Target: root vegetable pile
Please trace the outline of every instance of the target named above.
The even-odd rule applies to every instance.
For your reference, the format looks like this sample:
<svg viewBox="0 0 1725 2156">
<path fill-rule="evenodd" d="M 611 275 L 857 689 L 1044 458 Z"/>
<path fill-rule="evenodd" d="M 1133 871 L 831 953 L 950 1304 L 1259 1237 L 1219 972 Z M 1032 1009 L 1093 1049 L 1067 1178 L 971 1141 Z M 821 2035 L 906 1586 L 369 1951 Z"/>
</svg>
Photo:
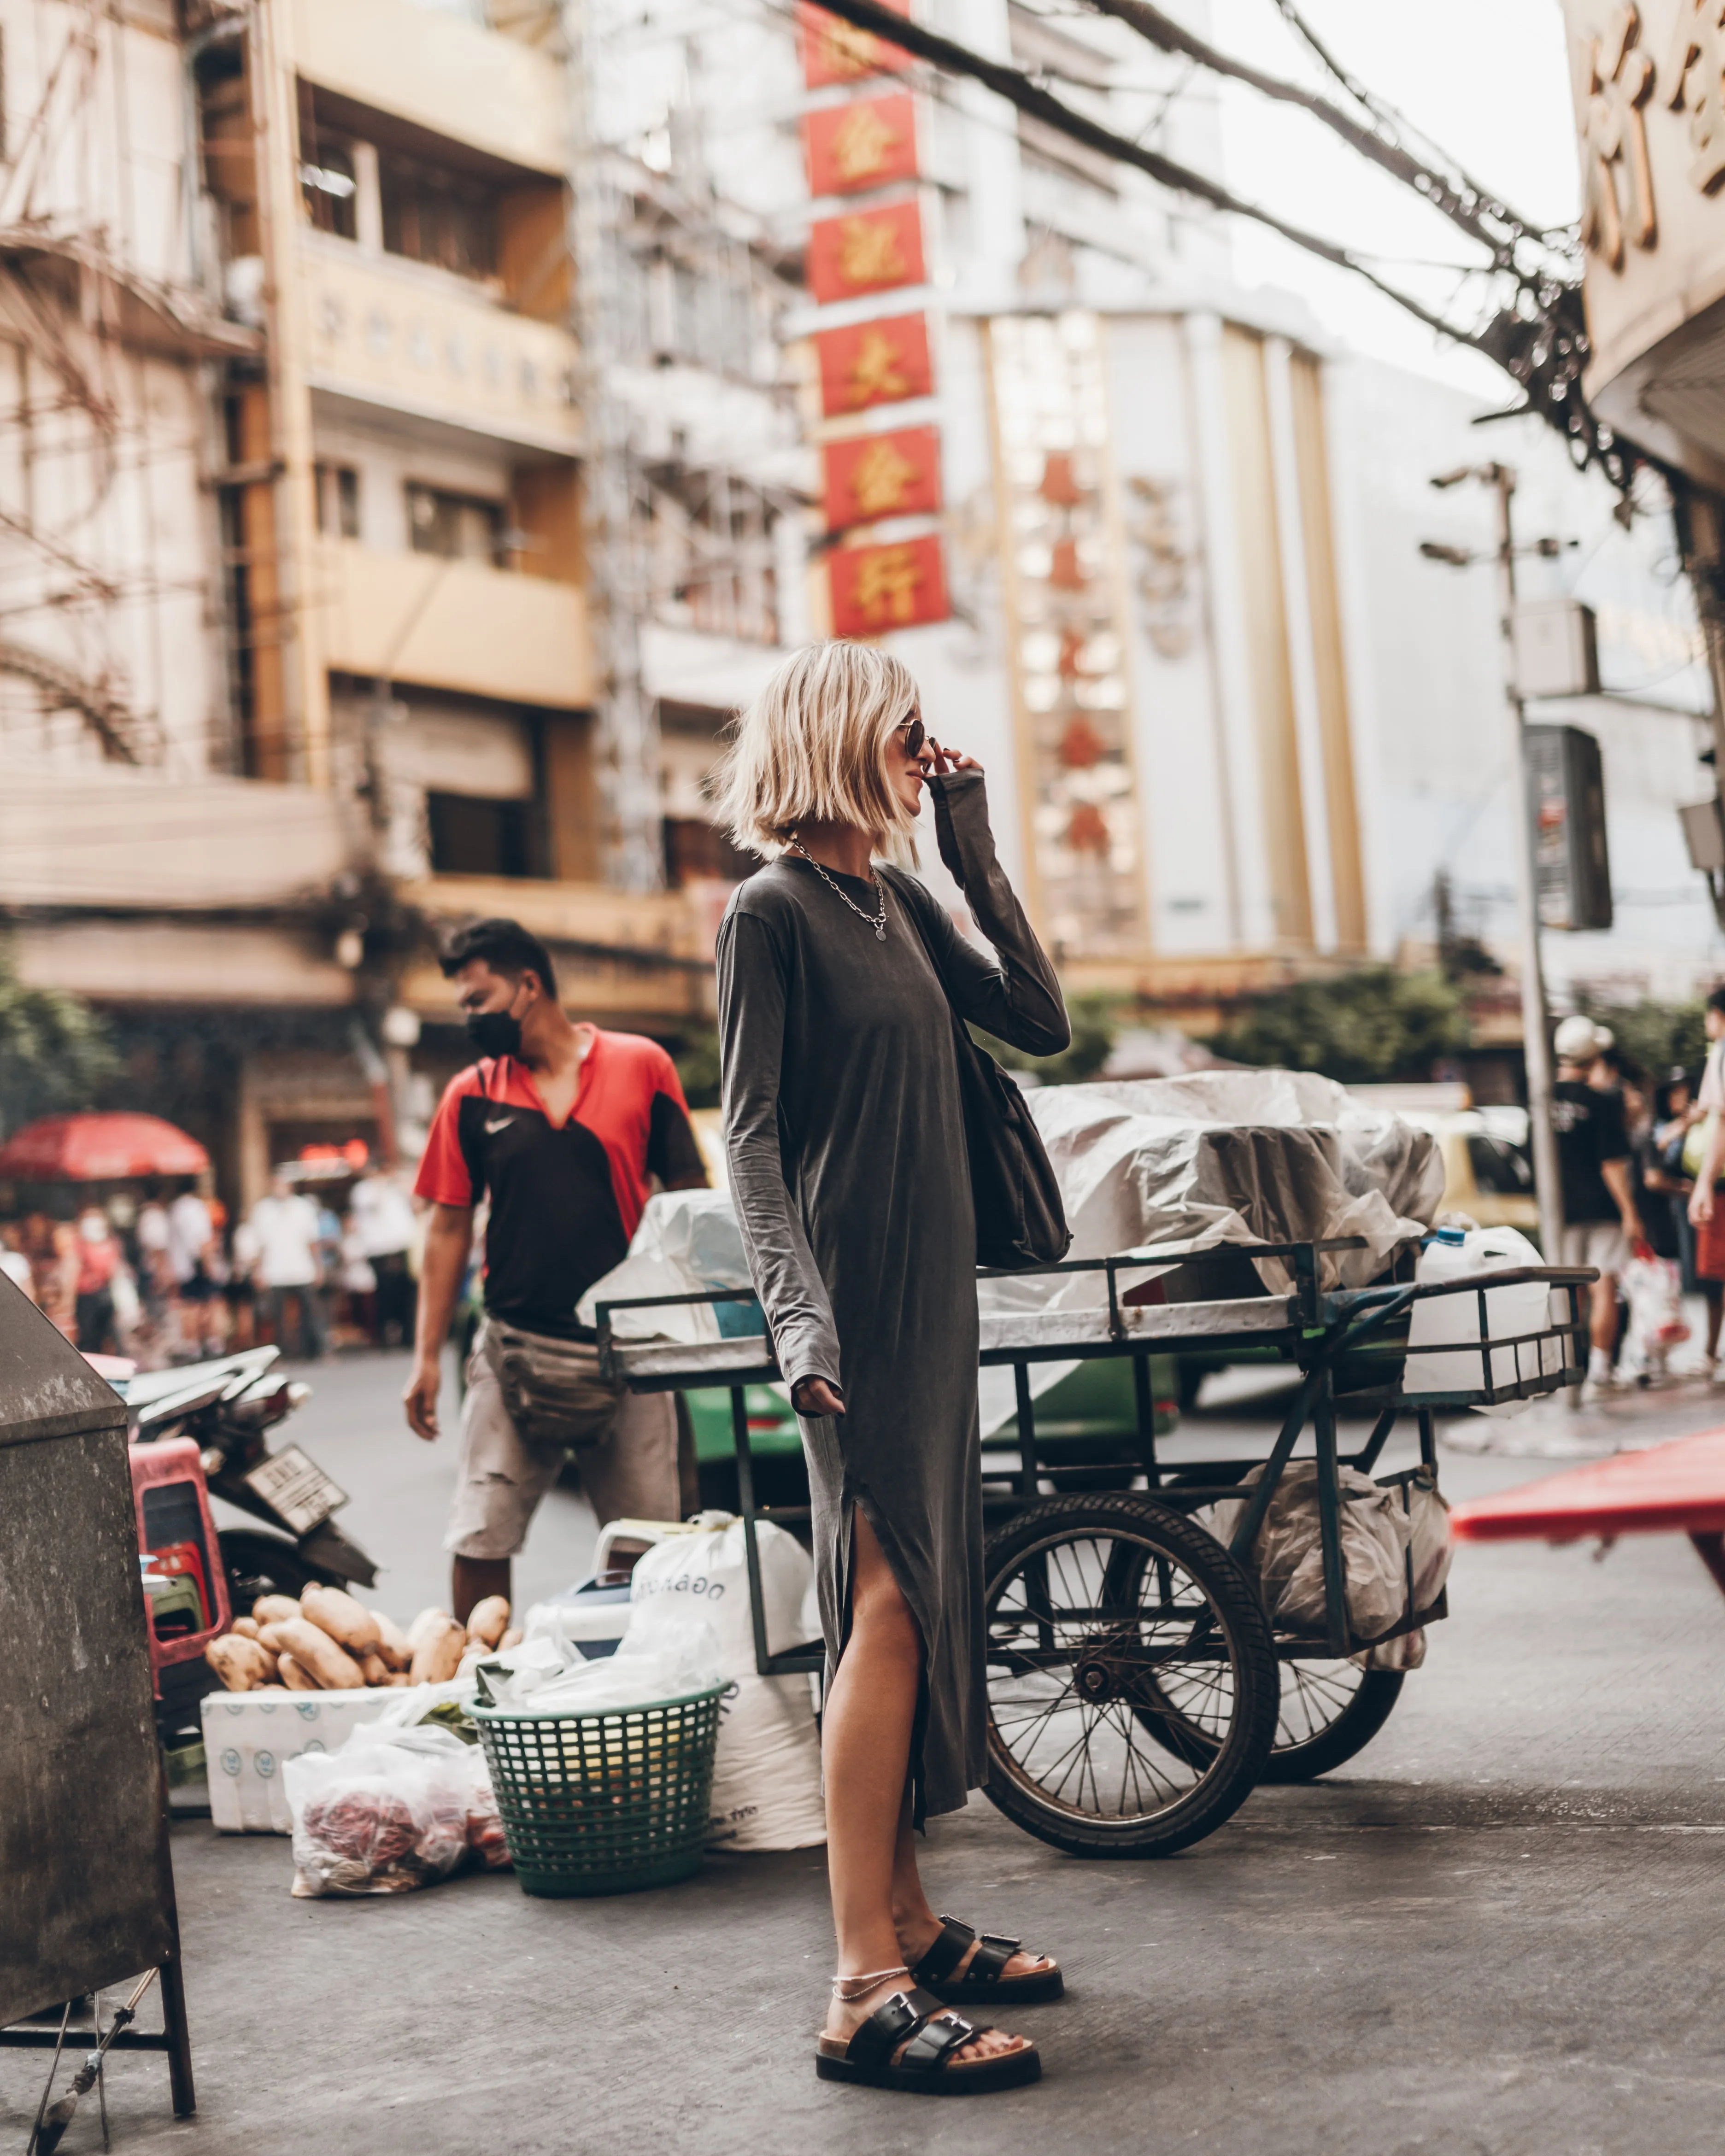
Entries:
<svg viewBox="0 0 1725 2156">
<path fill-rule="evenodd" d="M 235 1618 L 230 1634 L 210 1641 L 204 1659 L 228 1691 L 331 1691 L 396 1687 L 447 1681 L 521 1635 L 510 1626 L 510 1606 L 502 1597 L 490 1597 L 477 1605 L 465 1627 L 440 1607 L 425 1609 L 405 1631 L 394 1620 L 342 1590 L 312 1584 L 298 1599 L 274 1593 L 259 1598 L 249 1614 Z"/>
</svg>

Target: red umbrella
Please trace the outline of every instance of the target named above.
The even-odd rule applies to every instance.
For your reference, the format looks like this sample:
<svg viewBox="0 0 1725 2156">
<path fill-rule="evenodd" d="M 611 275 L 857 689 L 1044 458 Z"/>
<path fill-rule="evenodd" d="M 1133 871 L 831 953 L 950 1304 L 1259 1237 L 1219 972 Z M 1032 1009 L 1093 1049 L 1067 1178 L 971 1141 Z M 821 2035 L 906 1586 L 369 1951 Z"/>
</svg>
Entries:
<svg viewBox="0 0 1725 2156">
<path fill-rule="evenodd" d="M 0 1179 L 27 1183 L 106 1181 L 139 1177 L 188 1177 L 202 1173 L 210 1164 L 203 1146 L 163 1119 L 143 1113 L 81 1113 L 43 1119 L 24 1127 L 0 1147 Z"/>
</svg>

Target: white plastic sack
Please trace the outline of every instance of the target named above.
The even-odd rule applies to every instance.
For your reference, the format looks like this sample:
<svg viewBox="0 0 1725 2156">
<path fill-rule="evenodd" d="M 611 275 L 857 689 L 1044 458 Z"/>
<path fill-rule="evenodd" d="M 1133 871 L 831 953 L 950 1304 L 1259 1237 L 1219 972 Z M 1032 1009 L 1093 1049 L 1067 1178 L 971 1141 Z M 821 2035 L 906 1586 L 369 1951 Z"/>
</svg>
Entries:
<svg viewBox="0 0 1725 2156">
<path fill-rule="evenodd" d="M 697 1620 L 711 1627 L 727 1688 L 722 1707 L 713 1789 L 710 1845 L 745 1851 L 817 1846 L 825 1840 L 818 1734 L 807 1685 L 799 1676 L 762 1677 L 757 1669 L 742 1522 L 733 1519 L 722 1527 L 665 1538 L 641 1555 L 632 1575 L 632 1619 L 619 1657 L 637 1637 Z M 780 1652 L 802 1642 L 801 1609 L 812 1573 L 811 1560 L 793 1537 L 767 1522 L 757 1527 L 768 1651 Z"/>
<path fill-rule="evenodd" d="M 449 1876 L 480 1843 L 470 1834 L 470 1820 L 487 1809 L 494 1820 L 496 1811 L 481 1754 L 449 1732 L 434 1727 L 388 1731 L 367 1724 L 335 1753 L 305 1753 L 285 1761 L 282 1771 L 292 1820 L 292 1843 L 296 1871 L 291 1892 L 300 1897 L 369 1896 L 410 1890 Z"/>
<path fill-rule="evenodd" d="M 751 1286 L 739 1229 L 728 1193 L 705 1188 L 657 1194 L 649 1199 L 624 1260 L 589 1288 L 577 1306 L 578 1320 L 587 1326 L 597 1325 L 597 1304 L 649 1296 L 683 1295 Z M 762 1326 L 757 1309 L 747 1304 L 688 1306 L 618 1312 L 612 1323 L 618 1339 L 667 1339 L 691 1344 L 711 1342 L 744 1330 L 758 1333 Z"/>
<path fill-rule="evenodd" d="M 1626 1365 L 1649 1378 L 1663 1378 L 1671 1351 L 1690 1337 L 1690 1329 L 1681 1313 L 1681 1274 L 1677 1263 L 1651 1255 L 1632 1257 L 1622 1277 L 1630 1309 L 1630 1327 L 1623 1353 Z"/>
<path fill-rule="evenodd" d="M 1481 1388 L 1486 1364 L 1475 1343 L 1481 1342 L 1480 1297 L 1466 1291 L 1424 1298 L 1413 1306 L 1402 1390 L 1410 1393 L 1465 1391 Z M 1564 1321 L 1568 1294 L 1537 1281 L 1486 1291 L 1485 1341 L 1522 1339 L 1522 1346 L 1490 1349 L 1491 1386 L 1506 1387 L 1523 1378 L 1560 1373 L 1563 1366 L 1563 1341 L 1555 1337 L 1530 1347 L 1524 1338 Z M 1471 1229 L 1459 1247 L 1435 1241 L 1420 1255 L 1416 1281 L 1471 1279 L 1545 1263 L 1535 1245 L 1512 1227 Z M 1506 1419 L 1532 1404 L 1522 1399 L 1478 1407 L 1476 1411 Z"/>
<path fill-rule="evenodd" d="M 631 1626 L 614 1656 L 592 1661 L 545 1635 L 487 1660 L 482 1666 L 492 1702 L 503 1708 L 530 1707 L 536 1711 L 597 1712 L 648 1707 L 710 1690 L 726 1681 L 713 1629 L 699 1618 L 679 1625 Z"/>
<path fill-rule="evenodd" d="M 1353 1636 L 1368 1640 L 1402 1620 L 1407 1611 L 1406 1559 L 1412 1533 L 1411 1518 L 1396 1489 L 1382 1487 L 1368 1476 L 1346 1467 L 1339 1471 L 1343 1498 L 1340 1522 L 1347 1609 Z M 1258 1580 L 1266 1609 L 1276 1628 L 1300 1635 L 1320 1635 L 1327 1626 L 1316 1462 L 1294 1461 L 1286 1466 L 1245 1563 Z M 1222 1501 L 1211 1508 L 1212 1531 L 1226 1546 L 1244 1514 L 1247 1499 Z M 1250 1489 L 1263 1471 L 1254 1467 L 1240 1486 Z"/>
</svg>

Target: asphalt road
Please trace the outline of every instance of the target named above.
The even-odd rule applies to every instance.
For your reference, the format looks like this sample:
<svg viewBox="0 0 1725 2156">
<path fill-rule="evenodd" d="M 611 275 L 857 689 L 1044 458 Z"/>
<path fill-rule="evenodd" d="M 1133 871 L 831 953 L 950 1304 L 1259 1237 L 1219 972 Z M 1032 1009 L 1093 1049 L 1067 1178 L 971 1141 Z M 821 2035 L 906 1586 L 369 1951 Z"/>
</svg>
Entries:
<svg viewBox="0 0 1725 2156">
<path fill-rule="evenodd" d="M 1352 1763 L 1317 1785 L 1258 1791 L 1227 1827 L 1178 1858 L 1155 1864 L 1085 1864 L 1027 1838 L 981 1799 L 931 1834 L 927 1866 L 937 1904 L 1056 1952 L 1069 1974 L 1066 2000 L 1021 2015 L 1045 2053 L 1040 2087 L 986 2102 L 939 2103 L 818 2085 L 809 2057 L 830 1954 L 820 1853 L 713 1858 L 696 1883 L 602 1903 L 527 1901 L 508 1875 L 464 1878 L 424 1893 L 351 1904 L 290 1902 L 288 1845 L 182 1822 L 173 1834 L 201 2106 L 195 2123 L 171 2122 L 162 2067 L 139 2056 L 115 2061 L 109 2097 L 115 2148 L 276 2156 L 347 2145 L 403 2155 L 878 2156 L 880 2151 L 1197 2148 L 1210 2156 L 1399 2156 L 1414 2150 L 1568 2156 L 1717 2150 L 1725 2094 L 1720 1914 L 1725 1848 L 1725 1608 L 1686 1545 L 1651 1537 L 1614 1548 L 1463 1548 L 1450 1580 L 1451 1609 L 1383 1734 Z M 440 1532 L 451 1446 L 421 1447 L 398 1424 L 398 1358 L 326 1369 L 295 1434 L 353 1493 L 346 1523 L 387 1563 L 380 1597 L 405 1614 L 441 1595 Z M 1725 1399 L 1691 1386 L 1577 1416 L 1561 1407 L 1457 1438 L 1512 1451 L 1446 1450 L 1443 1480 L 1452 1499 L 1530 1480 L 1558 1459 L 1725 1422 Z M 521 1573 L 528 1597 L 580 1574 L 593 1525 L 578 1498 L 558 1492 L 539 1519 Z M 42 2066 L 0 2065 L 0 2147 L 22 2148 Z M 1266 1433 L 1267 1409 L 1236 1406 L 1189 1425 L 1193 1452 Z M 100 2145 L 93 2112 L 64 2145 Z"/>
</svg>

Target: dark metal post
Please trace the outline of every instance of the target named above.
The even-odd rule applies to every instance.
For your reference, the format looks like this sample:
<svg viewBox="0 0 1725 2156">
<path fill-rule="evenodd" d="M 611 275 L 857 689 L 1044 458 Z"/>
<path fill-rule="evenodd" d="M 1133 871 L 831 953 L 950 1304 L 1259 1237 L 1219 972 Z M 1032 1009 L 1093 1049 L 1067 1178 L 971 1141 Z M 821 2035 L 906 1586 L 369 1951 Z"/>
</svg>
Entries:
<svg viewBox="0 0 1725 2156">
<path fill-rule="evenodd" d="M 1433 1411 L 1427 1407 L 1417 1410 L 1421 1463 L 1435 1472 L 1437 1464 L 1435 1433 L 1435 1419 Z"/>
<path fill-rule="evenodd" d="M 1037 1493 L 1038 1477 L 1034 1424 L 1034 1407 L 1029 1383 L 1028 1364 L 1023 1361 L 1014 1363 L 1017 1424 L 1020 1457 L 1019 1494 L 1026 1504 L 1033 1502 Z"/>
<path fill-rule="evenodd" d="M 1156 1450 L 1155 1405 L 1149 1373 L 1149 1357 L 1145 1353 L 1132 1357 L 1137 1440 L 1141 1461 L 1150 1488 L 1153 1491 L 1160 1486 L 1160 1474 Z"/>
<path fill-rule="evenodd" d="M 1317 1455 L 1317 1478 L 1328 1640 L 1332 1650 L 1339 1656 L 1347 1655 L 1351 1630 L 1347 1606 L 1345 1573 L 1340 1534 L 1340 1496 L 1334 1394 L 1331 1372 L 1327 1364 L 1321 1371 L 1312 1415 Z"/>
<path fill-rule="evenodd" d="M 731 1389 L 734 1448 L 737 1469 L 739 1502 L 744 1527 L 746 1561 L 750 1594 L 752 1625 L 758 1674 L 771 1675 L 756 1526 L 756 1505 L 744 1389 L 734 1385 Z"/>
</svg>

